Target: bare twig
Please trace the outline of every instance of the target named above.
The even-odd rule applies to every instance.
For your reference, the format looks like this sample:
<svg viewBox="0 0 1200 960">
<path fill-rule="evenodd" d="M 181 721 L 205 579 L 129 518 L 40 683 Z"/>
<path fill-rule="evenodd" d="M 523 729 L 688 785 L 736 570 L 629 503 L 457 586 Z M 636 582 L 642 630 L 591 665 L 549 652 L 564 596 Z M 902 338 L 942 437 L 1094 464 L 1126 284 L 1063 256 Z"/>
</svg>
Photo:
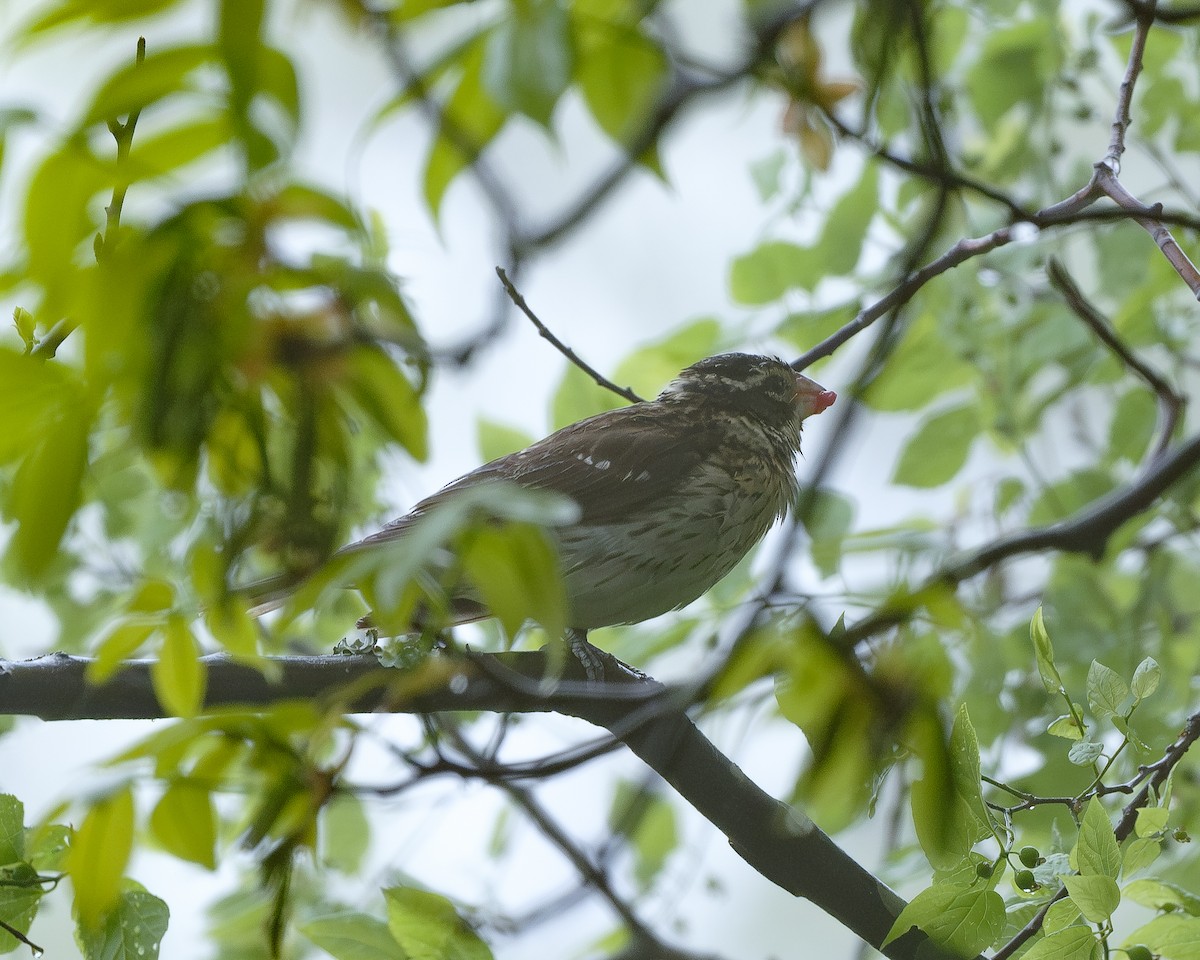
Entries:
<svg viewBox="0 0 1200 960">
<path fill-rule="evenodd" d="M 1137 356 L 1120 338 L 1109 322 L 1083 294 L 1060 262 L 1052 256 L 1047 262 L 1047 273 L 1052 284 L 1059 290 L 1068 306 L 1119 359 L 1139 376 L 1156 394 L 1159 407 L 1159 437 L 1153 448 L 1152 458 L 1160 455 L 1168 448 L 1186 401 L 1161 375 Z"/>
<path fill-rule="evenodd" d="M 1138 13 L 1138 20 L 1124 76 L 1120 85 L 1108 150 L 1102 162 L 1114 176 L 1119 173 L 1121 157 L 1125 149 L 1125 133 L 1131 121 L 1131 106 L 1135 84 L 1143 66 L 1143 58 L 1150 27 L 1153 22 L 1157 0 L 1149 0 Z"/>
<path fill-rule="evenodd" d="M 513 303 L 534 325 L 541 337 L 545 339 L 572 364 L 589 376 L 600 386 L 633 403 L 644 402 L 642 398 L 629 387 L 621 387 L 606 378 L 554 335 L 530 308 L 523 296 L 512 283 L 502 267 L 496 266 L 496 272 L 509 297 Z"/>
<path fill-rule="evenodd" d="M 979 238 L 965 238 L 959 241 L 948 251 L 907 277 L 885 296 L 860 312 L 848 323 L 791 363 L 795 369 L 802 370 L 817 360 L 829 356 L 850 339 L 889 312 L 907 303 L 929 281 L 968 260 L 987 253 L 1009 243 L 1012 238 L 1010 229 L 1005 227 Z"/>
</svg>

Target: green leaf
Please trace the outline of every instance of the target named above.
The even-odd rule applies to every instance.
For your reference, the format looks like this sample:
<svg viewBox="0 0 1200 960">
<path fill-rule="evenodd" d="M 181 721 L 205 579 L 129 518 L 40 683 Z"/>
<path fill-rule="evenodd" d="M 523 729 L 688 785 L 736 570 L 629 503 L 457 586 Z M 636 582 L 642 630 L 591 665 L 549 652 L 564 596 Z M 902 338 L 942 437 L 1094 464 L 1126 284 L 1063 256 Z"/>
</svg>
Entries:
<svg viewBox="0 0 1200 960">
<path fill-rule="evenodd" d="M 1162 851 L 1162 845 L 1160 839 L 1145 837 L 1135 837 L 1127 842 L 1124 849 L 1122 868 L 1123 875 L 1128 878 L 1155 862 Z"/>
<path fill-rule="evenodd" d="M 515 637 L 526 619 L 539 622 L 550 636 L 557 637 L 564 633 L 567 621 L 567 601 L 556 550 L 547 534 L 536 525 L 512 523 L 501 527 L 487 526 L 472 532 L 462 552 L 463 568 L 489 610 L 498 619 L 510 638 Z"/>
<path fill-rule="evenodd" d="M 665 55 L 655 43 L 631 25 L 606 23 L 578 4 L 573 11 L 578 55 L 575 78 L 586 106 L 602 130 L 621 146 L 630 148 L 634 139 L 645 130 L 667 82 L 669 70 Z"/>
<path fill-rule="evenodd" d="M 1121 865 L 1121 854 L 1116 841 L 1112 825 L 1099 800 L 1093 797 L 1085 809 L 1074 853 L 1074 859 L 1080 874 L 1084 876 L 1098 875 L 1116 879 Z"/>
<path fill-rule="evenodd" d="M 202 705 L 206 684 L 206 668 L 199 658 L 199 649 L 188 623 L 180 616 L 174 615 L 168 618 L 163 630 L 163 642 L 158 657 L 151 666 L 151 677 L 156 696 L 165 711 L 173 716 L 184 717 L 194 716 Z"/>
<path fill-rule="evenodd" d="M 979 432 L 980 426 L 978 411 L 974 406 L 966 405 L 947 410 L 926 419 L 918 431 L 906 444 L 892 478 L 891 482 L 919 488 L 929 488 L 939 486 L 951 480 L 965 464 L 972 444 Z"/>
<path fill-rule="evenodd" d="M 1166 807 L 1143 807 L 1138 809 L 1136 813 L 1135 832 L 1138 837 L 1155 837 L 1161 835 L 1168 825 L 1170 810 Z"/>
<path fill-rule="evenodd" d="M 167 852 L 181 859 L 201 865 L 211 870 L 215 868 L 216 818 L 209 789 L 192 779 L 179 779 L 170 784 L 151 813 L 149 824 L 155 838 Z"/>
<path fill-rule="evenodd" d="M 100 930 L 104 918 L 120 904 L 120 884 L 132 850 L 134 813 L 132 793 L 126 788 L 94 803 L 73 837 L 67 863 L 75 894 L 75 910 L 81 929 Z"/>
<path fill-rule="evenodd" d="M 1079 876 L 1064 876 L 1063 881 L 1071 898 L 1088 921 L 1095 923 L 1103 922 L 1109 918 L 1120 903 L 1121 895 L 1115 880 L 1110 877 L 1097 875 Z"/>
<path fill-rule="evenodd" d="M 319 838 L 322 863 L 347 874 L 352 874 L 359 870 L 370 846 L 371 830 L 361 798 L 351 793 L 338 793 L 333 800 L 322 808 L 319 826 Z"/>
<path fill-rule="evenodd" d="M 1143 388 L 1135 387 L 1126 392 L 1118 402 L 1110 427 L 1109 438 L 1109 452 L 1111 456 L 1136 464 L 1142 460 L 1153 436 L 1157 421 L 1157 404 L 1153 394 Z"/>
<path fill-rule="evenodd" d="M 427 420 L 416 389 L 401 370 L 388 356 L 378 349 L 364 348 L 354 352 L 346 382 L 347 390 L 361 409 L 391 438 L 398 442 L 416 459 L 424 460 L 428 454 Z"/>
<path fill-rule="evenodd" d="M 548 126 L 556 103 L 570 84 L 574 57 L 569 19 L 565 7 L 557 0 L 530 0 L 513 5 L 488 36 L 483 63 L 483 83 L 494 101 L 509 110 L 522 113 L 543 126 Z"/>
<path fill-rule="evenodd" d="M 881 373 L 869 386 L 861 398 L 873 409 L 890 412 L 916 410 L 923 407 L 938 395 L 970 382 L 975 375 L 974 371 L 954 353 L 933 312 L 924 312 L 915 319 Z"/>
<path fill-rule="evenodd" d="M 1178 885 L 1155 878 L 1143 878 L 1128 883 L 1123 889 L 1123 896 L 1127 899 L 1152 909 L 1160 911 L 1169 906 L 1181 907 L 1191 916 L 1200 915 L 1200 897 Z"/>
<path fill-rule="evenodd" d="M 121 892 L 114 911 L 108 914 L 101 928 L 93 929 L 81 924 L 77 930 L 77 939 L 87 960 L 157 960 L 161 941 L 168 927 L 169 911 L 165 902 L 141 888 Z"/>
<path fill-rule="evenodd" d="M 78 389 L 73 372 L 57 364 L 50 364 L 0 346 L 0 410 L 3 414 L 6 429 L 0 432 L 0 464 L 12 463 L 22 456 L 45 435 L 48 418 L 52 418 L 62 404 L 74 402 Z"/>
<path fill-rule="evenodd" d="M 425 200 L 436 220 L 447 189 L 455 176 L 478 157 L 503 126 L 507 115 L 503 108 L 494 101 L 482 81 L 483 41 L 478 39 L 467 47 L 461 59 L 462 74 L 443 111 L 444 120 L 433 143 L 426 162 L 423 180 Z"/>
<path fill-rule="evenodd" d="M 1060 716 L 1050 723 L 1047 728 L 1047 733 L 1065 739 L 1076 741 L 1082 740 L 1086 734 L 1086 730 L 1081 728 L 1075 716 L 1070 714 Z"/>
<path fill-rule="evenodd" d="M 226 146 L 231 136 L 229 124 L 222 115 L 198 118 L 151 136 L 138 138 L 130 155 L 129 176 L 134 180 L 144 180 L 175 173 L 184 167 Z"/>
<path fill-rule="evenodd" d="M 24 808 L 22 803 L 17 797 L 10 794 L 0 794 L 0 867 L 24 860 L 25 847 Z"/>
<path fill-rule="evenodd" d="M 843 542 L 853 524 L 854 516 L 854 503 L 833 489 L 823 488 L 814 492 L 809 511 L 802 519 L 810 540 L 810 555 L 814 565 L 824 578 L 837 574 L 841 565 Z"/>
<path fill-rule="evenodd" d="M 1057 694 L 1064 690 L 1063 682 L 1055 663 L 1052 645 L 1045 626 L 1042 607 L 1039 605 L 1031 621 L 1030 634 L 1034 647 L 1037 666 L 1044 686 L 1047 692 Z"/>
<path fill-rule="evenodd" d="M 1103 755 L 1104 745 L 1096 741 L 1082 739 L 1071 745 L 1068 754 L 1068 758 L 1071 763 L 1081 766 L 1087 766 L 1095 762 Z"/>
<path fill-rule="evenodd" d="M 477 422 L 477 441 L 483 461 L 488 462 L 522 449 L 534 442 L 535 438 L 524 431 L 480 416 Z"/>
<path fill-rule="evenodd" d="M 611 391 L 596 384 L 593 379 L 574 364 L 568 363 L 563 378 L 552 399 L 551 408 L 553 423 L 556 429 L 605 411 L 627 406 L 628 402 Z"/>
<path fill-rule="evenodd" d="M 679 839 L 674 807 L 662 795 L 621 779 L 617 785 L 608 816 L 609 829 L 616 834 L 630 839 L 635 855 L 634 874 L 641 892 L 647 891 L 670 855 L 678 848 Z"/>
<path fill-rule="evenodd" d="M 60 543 L 80 501 L 80 488 L 88 458 L 88 437 L 92 414 L 82 398 L 61 397 L 54 415 L 43 422 L 44 435 L 18 468 L 12 485 L 7 512 L 19 524 L 9 544 L 9 552 L 19 577 L 32 581 L 41 576 L 58 555 Z"/>
<path fill-rule="evenodd" d="M 170 95 L 190 89 L 187 79 L 192 72 L 214 60 L 214 49 L 206 45 L 184 45 L 149 52 L 142 63 L 131 62 L 111 74 L 95 94 L 81 121 L 81 127 L 86 127 L 112 119 L 126 116 Z"/>
<path fill-rule="evenodd" d="M 964 702 L 959 707 L 952 726 L 949 743 L 949 757 L 955 790 L 979 820 L 980 824 L 988 824 L 989 817 L 981 792 L 981 765 L 977 735 L 968 713 L 967 706 Z"/>
<path fill-rule="evenodd" d="M 358 912 L 347 912 L 316 918 L 299 925 L 298 931 L 336 960 L 407 960 L 411 955 L 402 950 L 384 922 L 372 916 Z"/>
<path fill-rule="evenodd" d="M 1022 956 L 1023 960 L 1098 960 L 1101 955 L 1101 946 L 1090 928 L 1083 926 L 1070 926 L 1064 929 L 1037 940 Z"/>
<path fill-rule="evenodd" d="M 1097 716 L 1104 717 L 1119 714 L 1121 705 L 1129 693 L 1129 687 L 1120 675 L 1097 660 L 1092 660 L 1087 679 L 1087 694 L 1089 703 Z"/>
<path fill-rule="evenodd" d="M 0 886 L 0 919 L 23 934 L 28 934 L 39 907 L 45 891 L 39 887 L 26 888 L 6 886 Z M 10 953 L 23 946 L 13 935 L 0 927 L 0 953 Z"/>
<path fill-rule="evenodd" d="M 731 266 L 730 293 L 735 302 L 750 306 L 756 306 L 774 302 L 793 289 L 813 290 L 823 276 L 823 263 L 817 252 L 789 241 L 765 241 L 749 253 L 735 258 Z"/>
<path fill-rule="evenodd" d="M 1161 674 L 1161 669 L 1157 661 L 1151 657 L 1146 657 L 1140 662 L 1133 675 L 1130 686 L 1131 692 L 1137 701 L 1141 701 L 1155 692 L 1159 685 Z"/>
<path fill-rule="evenodd" d="M 1004 900 L 997 892 L 982 885 L 962 886 L 955 884 L 940 884 L 922 891 L 903 909 L 884 941 L 884 946 L 916 926 L 934 941 L 963 956 L 973 956 L 992 945 L 1003 931 L 1005 922 Z"/>
<path fill-rule="evenodd" d="M 825 273 L 837 275 L 850 273 L 858 263 L 869 227 L 878 209 L 878 172 L 875 164 L 868 162 L 858 183 L 843 195 L 828 213 L 825 228 L 817 248 L 821 255 Z"/>
<path fill-rule="evenodd" d="M 1036 18 L 988 33 L 980 55 L 967 74 L 966 85 L 972 104 L 984 128 L 993 127 L 1008 110 L 1019 103 L 1037 103 L 1047 95 L 1048 84 L 1057 65 L 1057 33 L 1054 23 L 1045 18 Z M 1005 78 L 1003 83 L 996 82 L 999 77 Z"/>
<path fill-rule="evenodd" d="M 410 887 L 394 887 L 383 890 L 387 906 L 388 928 L 403 950 L 408 960 L 491 960 L 492 954 L 489 948 L 459 915 L 450 900 L 434 893 Z"/>
<path fill-rule="evenodd" d="M 1080 910 L 1071 899 L 1067 897 L 1049 905 L 1044 918 L 1042 926 L 1043 932 L 1048 935 L 1066 928 L 1074 923 L 1080 917 Z"/>
<path fill-rule="evenodd" d="M 1182 916 L 1178 913 L 1170 913 L 1155 918 L 1128 936 L 1126 944 L 1141 943 L 1149 947 L 1152 952 L 1170 960 L 1200 960 L 1200 918 L 1191 916 Z"/>
<path fill-rule="evenodd" d="M 99 684 L 111 677 L 125 660 L 134 655 L 159 628 L 163 621 L 156 617 L 123 618 L 107 633 L 96 648 L 95 657 L 87 666 L 86 675 L 89 683 Z"/>
</svg>

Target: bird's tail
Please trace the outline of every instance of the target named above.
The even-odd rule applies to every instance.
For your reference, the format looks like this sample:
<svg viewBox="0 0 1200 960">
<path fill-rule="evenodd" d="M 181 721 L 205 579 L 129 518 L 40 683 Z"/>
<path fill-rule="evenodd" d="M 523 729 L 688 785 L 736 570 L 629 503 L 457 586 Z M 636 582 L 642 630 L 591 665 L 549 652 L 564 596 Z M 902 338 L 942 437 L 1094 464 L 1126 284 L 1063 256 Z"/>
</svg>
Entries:
<svg viewBox="0 0 1200 960">
<path fill-rule="evenodd" d="M 239 586 L 235 591 L 236 595 L 243 597 L 247 605 L 250 616 L 257 618 L 282 607 L 303 580 L 294 575 L 278 574 L 251 583 Z"/>
</svg>

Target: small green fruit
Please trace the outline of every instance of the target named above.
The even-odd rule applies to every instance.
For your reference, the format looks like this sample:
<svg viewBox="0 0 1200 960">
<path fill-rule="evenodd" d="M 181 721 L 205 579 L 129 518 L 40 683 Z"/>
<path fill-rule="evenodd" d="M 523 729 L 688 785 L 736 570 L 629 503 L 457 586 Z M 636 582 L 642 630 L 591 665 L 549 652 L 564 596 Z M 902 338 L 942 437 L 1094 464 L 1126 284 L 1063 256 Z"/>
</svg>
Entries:
<svg viewBox="0 0 1200 960">
<path fill-rule="evenodd" d="M 1018 858 L 1023 865 L 1030 868 L 1037 866 L 1042 859 L 1040 852 L 1036 847 L 1030 846 L 1023 846 L 1018 853 Z"/>
<path fill-rule="evenodd" d="M 1016 872 L 1014 880 L 1017 887 L 1023 891 L 1030 892 L 1037 889 L 1039 886 L 1031 870 L 1025 869 Z"/>
<path fill-rule="evenodd" d="M 994 874 L 994 867 L 992 863 L 988 862 L 980 862 L 976 864 L 975 870 L 977 877 L 984 879 L 989 879 Z"/>
<path fill-rule="evenodd" d="M 1144 945 L 1138 944 L 1128 947 L 1125 951 L 1129 960 L 1153 960 L 1153 955 L 1150 949 Z"/>
</svg>

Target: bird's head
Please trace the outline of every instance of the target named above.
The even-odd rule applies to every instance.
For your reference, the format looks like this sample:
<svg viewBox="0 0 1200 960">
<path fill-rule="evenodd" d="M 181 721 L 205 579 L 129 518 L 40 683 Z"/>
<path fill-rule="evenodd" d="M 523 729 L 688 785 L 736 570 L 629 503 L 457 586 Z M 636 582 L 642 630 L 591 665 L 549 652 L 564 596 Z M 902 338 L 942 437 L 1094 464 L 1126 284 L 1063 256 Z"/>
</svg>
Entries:
<svg viewBox="0 0 1200 960">
<path fill-rule="evenodd" d="M 837 395 L 796 371 L 779 358 L 739 353 L 729 353 L 706 358 L 686 368 L 663 390 L 658 399 L 667 402 L 697 402 L 753 417 L 770 426 L 780 427 L 794 421 L 797 426 L 806 418 L 822 412 L 834 403 Z"/>
</svg>

